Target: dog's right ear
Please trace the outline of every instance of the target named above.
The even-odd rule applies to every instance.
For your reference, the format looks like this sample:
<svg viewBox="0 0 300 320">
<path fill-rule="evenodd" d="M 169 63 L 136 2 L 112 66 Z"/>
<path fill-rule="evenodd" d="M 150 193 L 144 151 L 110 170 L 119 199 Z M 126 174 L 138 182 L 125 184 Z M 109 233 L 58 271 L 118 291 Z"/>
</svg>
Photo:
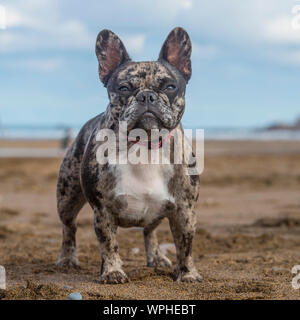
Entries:
<svg viewBox="0 0 300 320">
<path fill-rule="evenodd" d="M 104 84 L 105 87 L 109 79 L 113 72 L 121 65 L 126 62 L 131 60 L 126 50 L 124 45 L 120 39 L 112 31 L 108 30 L 103 30 L 97 36 L 95 52 L 99 63 L 99 75 L 101 80 Z"/>
</svg>

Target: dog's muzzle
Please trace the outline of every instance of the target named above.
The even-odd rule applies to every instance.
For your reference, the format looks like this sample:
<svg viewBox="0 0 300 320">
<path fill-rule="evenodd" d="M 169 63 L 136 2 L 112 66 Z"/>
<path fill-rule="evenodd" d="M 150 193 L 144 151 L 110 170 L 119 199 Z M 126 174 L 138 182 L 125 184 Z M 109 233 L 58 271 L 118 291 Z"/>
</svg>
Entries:
<svg viewBox="0 0 300 320">
<path fill-rule="evenodd" d="M 139 92 L 136 96 L 136 100 L 139 104 L 139 108 L 138 117 L 144 116 L 148 116 L 150 117 L 152 116 L 160 119 L 162 115 L 158 107 L 159 102 L 159 98 L 157 94 L 153 91 L 149 90 L 144 90 Z"/>
</svg>

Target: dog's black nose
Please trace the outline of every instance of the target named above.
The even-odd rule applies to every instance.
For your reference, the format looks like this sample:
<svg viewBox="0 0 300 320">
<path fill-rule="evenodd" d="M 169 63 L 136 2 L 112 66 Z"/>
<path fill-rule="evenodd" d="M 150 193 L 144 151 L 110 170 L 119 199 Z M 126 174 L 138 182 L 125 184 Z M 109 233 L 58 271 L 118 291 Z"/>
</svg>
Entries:
<svg viewBox="0 0 300 320">
<path fill-rule="evenodd" d="M 148 104 L 152 104 L 156 102 L 158 98 L 155 92 L 146 90 L 148 91 L 142 91 L 137 94 L 136 99 L 139 103 Z"/>
</svg>

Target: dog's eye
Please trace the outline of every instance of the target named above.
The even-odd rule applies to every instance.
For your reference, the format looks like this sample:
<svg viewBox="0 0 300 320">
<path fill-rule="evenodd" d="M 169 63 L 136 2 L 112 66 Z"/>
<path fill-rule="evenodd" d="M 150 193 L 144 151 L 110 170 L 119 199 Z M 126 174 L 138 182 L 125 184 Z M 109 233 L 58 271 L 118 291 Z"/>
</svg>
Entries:
<svg viewBox="0 0 300 320">
<path fill-rule="evenodd" d="M 121 88 L 120 86 L 118 90 L 121 92 L 129 92 L 129 88 L 126 86 L 121 86 Z"/>
<path fill-rule="evenodd" d="M 176 86 L 171 84 L 172 85 L 168 85 L 165 89 L 167 91 L 172 91 L 176 89 Z"/>
</svg>

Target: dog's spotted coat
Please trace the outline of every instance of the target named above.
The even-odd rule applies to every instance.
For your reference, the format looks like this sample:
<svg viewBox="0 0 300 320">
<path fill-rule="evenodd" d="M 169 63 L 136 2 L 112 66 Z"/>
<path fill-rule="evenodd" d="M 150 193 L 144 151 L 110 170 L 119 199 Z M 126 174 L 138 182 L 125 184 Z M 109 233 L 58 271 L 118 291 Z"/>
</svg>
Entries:
<svg viewBox="0 0 300 320">
<path fill-rule="evenodd" d="M 122 268 L 122 262 L 118 252 L 117 227 L 143 227 L 147 260 L 147 266 L 171 266 L 170 260 L 160 251 L 155 230 L 163 218 L 168 218 L 176 247 L 177 255 L 177 264 L 174 274 L 176 281 L 198 281 L 202 279 L 194 265 L 192 257 L 192 245 L 195 231 L 196 217 L 193 209 L 198 197 L 199 185 L 199 175 L 187 175 L 188 165 L 184 164 L 113 164 L 100 165 L 96 159 L 96 153 L 99 143 L 96 139 L 97 132 L 104 127 L 119 132 L 119 121 L 127 121 L 128 129 L 141 128 L 148 132 L 152 129 L 167 129 L 179 134 L 183 132 L 180 121 L 185 109 L 185 91 L 186 85 L 191 76 L 191 44 L 188 34 L 181 28 L 175 28 L 168 36 L 161 50 L 158 61 L 152 62 L 132 62 L 122 42 L 113 32 L 106 30 L 100 32 L 96 41 L 96 53 L 99 63 L 99 77 L 107 88 L 110 101 L 106 111 L 87 122 L 68 151 L 61 165 L 57 188 L 57 196 L 58 212 L 63 225 L 63 241 L 57 265 L 67 267 L 76 267 L 79 263 L 76 252 L 76 217 L 83 205 L 88 201 L 94 212 L 94 226 L 101 250 L 102 261 L 100 281 L 104 283 L 125 283 L 128 279 Z M 176 139 L 170 138 L 171 151 Z M 130 147 L 133 142 L 127 142 Z"/>
</svg>

